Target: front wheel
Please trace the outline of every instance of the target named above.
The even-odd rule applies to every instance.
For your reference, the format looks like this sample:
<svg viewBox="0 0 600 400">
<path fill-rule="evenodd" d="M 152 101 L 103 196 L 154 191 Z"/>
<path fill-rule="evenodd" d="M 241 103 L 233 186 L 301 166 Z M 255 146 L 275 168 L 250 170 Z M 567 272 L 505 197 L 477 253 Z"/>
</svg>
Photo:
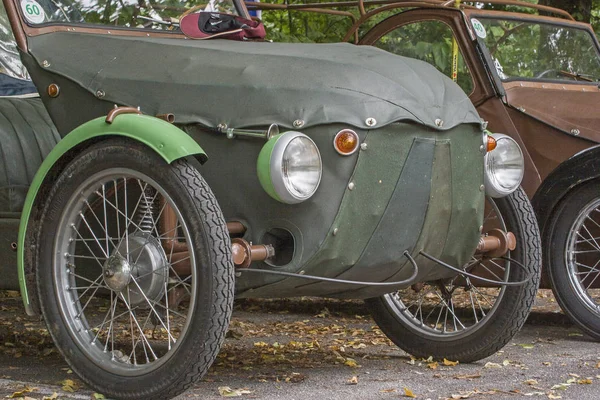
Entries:
<svg viewBox="0 0 600 400">
<path fill-rule="evenodd" d="M 123 139 L 110 139 L 91 146 L 75 157 L 56 180 L 46 200 L 39 237 L 37 284 L 41 309 L 49 331 L 56 345 L 74 371 L 92 388 L 115 399 L 166 399 L 181 393 L 203 376 L 216 357 L 226 333 L 232 309 L 234 281 L 230 242 L 224 219 L 212 192 L 191 161 L 179 160 L 169 164 L 145 146 Z"/>
<path fill-rule="evenodd" d="M 465 270 L 498 281 L 508 280 L 512 282 L 521 281 L 531 277 L 525 284 L 516 286 L 492 287 L 474 279 L 458 277 L 441 281 L 418 283 L 409 288 L 367 300 L 372 316 L 383 332 L 398 346 L 412 355 L 425 358 L 431 356 L 437 359 L 445 358 L 465 362 L 477 361 L 491 355 L 508 343 L 523 325 L 533 304 L 540 277 L 541 265 L 540 237 L 532 207 L 523 190 L 519 189 L 503 199 L 486 199 L 484 232 L 496 227 L 511 232 L 516 236 L 516 248 L 507 255 L 510 259 L 519 262 L 524 268 L 519 267 L 513 262 L 501 258 L 491 259 L 474 258 Z"/>
<path fill-rule="evenodd" d="M 554 211 L 545 231 L 544 238 L 544 264 L 547 269 L 553 292 L 559 304 L 565 313 L 585 332 L 596 340 L 600 340 L 600 202 L 599 181 L 593 181 L 576 188 L 567 194 Z"/>
</svg>

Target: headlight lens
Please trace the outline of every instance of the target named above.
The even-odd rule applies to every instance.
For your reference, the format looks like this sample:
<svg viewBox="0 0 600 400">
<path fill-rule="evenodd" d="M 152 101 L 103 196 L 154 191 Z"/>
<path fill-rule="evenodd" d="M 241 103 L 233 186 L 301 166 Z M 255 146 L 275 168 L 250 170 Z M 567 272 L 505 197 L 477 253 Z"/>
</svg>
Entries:
<svg viewBox="0 0 600 400">
<path fill-rule="evenodd" d="M 322 175 L 322 164 L 319 151 L 315 143 L 307 136 L 299 132 L 289 131 L 271 138 L 263 148 L 259 156 L 257 166 L 259 179 L 266 192 L 274 198 L 285 203 L 292 204 L 307 200 L 317 191 Z"/>
<path fill-rule="evenodd" d="M 314 142 L 309 138 L 305 136 L 298 136 L 291 140 L 284 150 L 281 168 L 286 188 L 294 197 L 300 200 L 305 200 L 312 196 L 316 190 L 320 182 L 322 168 L 320 154 Z"/>
<path fill-rule="evenodd" d="M 504 197 L 515 191 L 521 183 L 524 173 L 524 161 L 522 152 L 518 144 L 509 136 L 502 134 L 493 134 L 492 136 L 496 141 L 496 148 L 486 154 L 484 161 L 485 163 L 485 179 L 484 179 L 486 194 L 494 198 Z"/>
</svg>

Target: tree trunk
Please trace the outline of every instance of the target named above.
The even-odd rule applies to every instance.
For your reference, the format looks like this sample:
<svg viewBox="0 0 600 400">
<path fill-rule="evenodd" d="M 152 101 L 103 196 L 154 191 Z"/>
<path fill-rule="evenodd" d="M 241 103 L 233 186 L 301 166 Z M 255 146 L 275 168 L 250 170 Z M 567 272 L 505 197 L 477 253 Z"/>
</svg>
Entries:
<svg viewBox="0 0 600 400">
<path fill-rule="evenodd" d="M 539 0 L 538 4 L 545 5 L 562 9 L 570 13 L 576 20 L 585 22 L 589 23 L 591 19 L 592 0 Z"/>
</svg>

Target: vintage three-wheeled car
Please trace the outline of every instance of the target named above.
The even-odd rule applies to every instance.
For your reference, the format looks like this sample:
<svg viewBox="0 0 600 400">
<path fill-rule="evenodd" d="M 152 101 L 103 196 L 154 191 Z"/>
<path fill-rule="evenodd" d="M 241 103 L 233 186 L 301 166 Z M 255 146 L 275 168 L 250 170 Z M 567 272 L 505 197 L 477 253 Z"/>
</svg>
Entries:
<svg viewBox="0 0 600 400">
<path fill-rule="evenodd" d="M 353 40 L 356 44 L 377 46 L 393 53 L 426 61 L 457 82 L 469 97 L 492 130 L 507 133 L 524 148 L 525 168 L 523 187 L 532 201 L 542 234 L 544 259 L 541 287 L 553 289 L 556 299 L 566 314 L 583 330 L 595 339 L 600 339 L 600 271 L 598 264 L 600 225 L 598 185 L 600 170 L 598 157 L 600 134 L 596 109 L 599 100 L 600 48 L 590 25 L 577 22 L 564 10 L 526 2 L 497 0 L 477 2 L 431 0 L 421 1 L 380 0 L 370 1 L 276 4 L 247 2 L 249 8 L 283 12 L 327 14 L 336 21 L 325 25 L 328 32 L 335 24 L 345 37 L 322 33 L 303 26 L 301 17 L 294 21 L 317 40 Z M 274 25 L 270 32 L 286 31 L 284 35 L 271 35 L 276 39 L 294 37 L 293 18 Z"/>
<path fill-rule="evenodd" d="M 234 297 L 321 296 L 366 299 L 377 323 L 394 342 L 412 354 L 470 361 L 487 357 L 507 343 L 523 324 L 535 297 L 540 271 L 540 239 L 531 205 L 520 186 L 524 162 L 520 146 L 507 135 L 488 133 L 475 109 L 460 87 L 424 62 L 397 56 L 370 46 L 277 44 L 259 40 L 238 40 L 261 31 L 240 1 L 212 1 L 202 10 L 171 2 L 83 2 L 31 0 L 3 1 L 0 118 L 2 168 L 0 194 L 0 233 L 5 246 L 3 288 L 19 285 L 27 313 L 42 313 L 55 344 L 76 373 L 93 388 L 115 398 L 165 399 L 183 391 L 204 374 L 216 356 L 228 327 Z"/>
<path fill-rule="evenodd" d="M 460 11 L 455 8 L 456 2 L 429 1 L 416 8 L 388 17 L 362 36 L 359 44 L 372 44 L 397 54 L 426 60 L 457 81 L 492 129 L 509 135 L 519 143 L 524 152 L 525 168 L 523 187 L 532 200 L 542 236 L 544 263 L 541 287 L 552 288 L 558 302 L 567 315 L 585 332 L 596 339 L 600 339 L 600 278 L 598 238 L 600 234 L 599 150 L 600 134 L 597 106 L 600 99 L 600 47 L 590 25 L 577 22 L 564 10 L 524 2 L 499 0 L 486 2 L 487 6 L 462 4 Z"/>
</svg>

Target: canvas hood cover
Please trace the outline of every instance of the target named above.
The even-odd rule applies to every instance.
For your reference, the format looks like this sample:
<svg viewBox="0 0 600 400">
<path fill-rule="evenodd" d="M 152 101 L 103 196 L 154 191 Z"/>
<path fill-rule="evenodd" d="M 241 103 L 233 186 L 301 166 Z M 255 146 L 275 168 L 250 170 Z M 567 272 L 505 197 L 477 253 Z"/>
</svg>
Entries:
<svg viewBox="0 0 600 400">
<path fill-rule="evenodd" d="M 480 118 L 467 97 L 457 85 L 426 63 L 394 55 L 373 47 L 347 44 L 293 44 L 262 42 L 242 42 L 218 39 L 205 41 L 100 35 L 61 32 L 29 38 L 30 52 L 39 64 L 46 60 L 50 64 L 46 69 L 69 78 L 92 93 L 105 92 L 103 99 L 122 105 L 139 106 L 147 114 L 174 113 L 178 123 L 200 123 L 214 128 L 221 122 L 236 128 L 263 126 L 273 123 L 292 129 L 294 120 L 303 120 L 305 127 L 330 123 L 343 123 L 367 129 L 366 120 L 373 117 L 376 121 L 375 129 L 400 120 L 410 120 L 438 129 L 449 129 L 461 123 L 480 123 Z"/>
</svg>

